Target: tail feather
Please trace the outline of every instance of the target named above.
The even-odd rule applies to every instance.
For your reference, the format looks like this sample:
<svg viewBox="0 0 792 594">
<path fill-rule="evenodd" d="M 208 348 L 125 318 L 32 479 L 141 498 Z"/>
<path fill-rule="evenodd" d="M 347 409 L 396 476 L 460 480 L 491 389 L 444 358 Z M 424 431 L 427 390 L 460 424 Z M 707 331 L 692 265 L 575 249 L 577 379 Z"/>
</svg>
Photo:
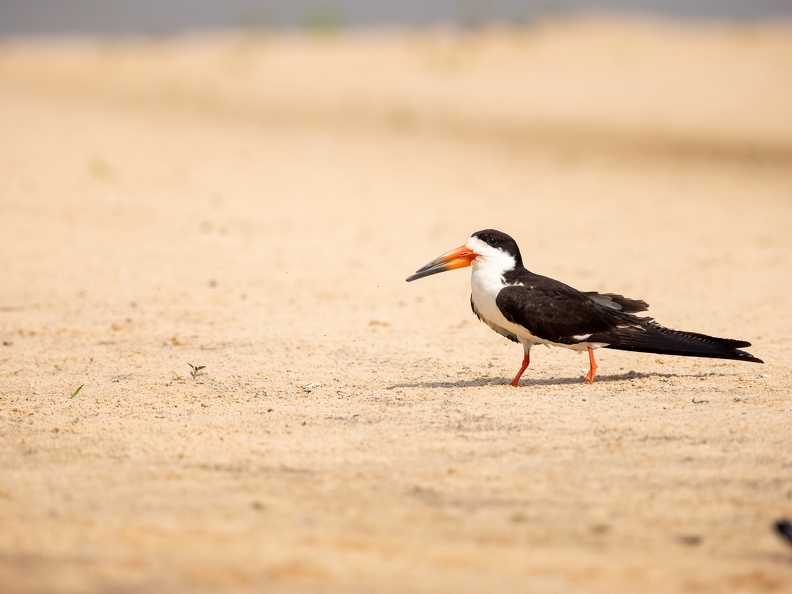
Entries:
<svg viewBox="0 0 792 594">
<path fill-rule="evenodd" d="M 655 322 L 650 321 L 645 324 L 619 328 L 600 335 L 592 335 L 588 340 L 593 342 L 600 341 L 607 344 L 607 348 L 622 350 L 683 356 L 729 359 L 762 363 L 763 361 L 746 352 L 737 349 L 750 346 L 749 342 L 710 336 L 698 333 L 674 330 L 661 326 Z"/>
</svg>

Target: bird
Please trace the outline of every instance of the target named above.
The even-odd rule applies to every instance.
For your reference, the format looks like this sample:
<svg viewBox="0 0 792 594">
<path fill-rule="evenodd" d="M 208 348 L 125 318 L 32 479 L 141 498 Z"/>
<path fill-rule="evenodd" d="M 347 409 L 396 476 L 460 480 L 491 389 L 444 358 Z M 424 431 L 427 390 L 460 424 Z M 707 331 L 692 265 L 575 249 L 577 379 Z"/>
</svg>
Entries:
<svg viewBox="0 0 792 594">
<path fill-rule="evenodd" d="M 660 325 L 653 318 L 634 315 L 648 310 L 648 305 L 644 300 L 631 299 L 615 293 L 583 292 L 557 280 L 531 272 L 525 268 L 519 247 L 513 237 L 494 229 L 485 229 L 472 234 L 463 245 L 434 259 L 406 279 L 410 282 L 445 271 L 471 266 L 471 307 L 477 318 L 499 334 L 512 341 L 522 344 L 524 351 L 521 367 L 510 384 L 518 388 L 520 379 L 530 363 L 530 349 L 537 344 L 588 352 L 590 367 L 583 383 L 593 384 L 598 366 L 595 361 L 594 349 L 605 348 L 668 355 L 727 359 L 763 363 L 761 359 L 739 349 L 751 346 L 749 342 L 705 335 L 700 333 L 674 330 Z"/>
</svg>

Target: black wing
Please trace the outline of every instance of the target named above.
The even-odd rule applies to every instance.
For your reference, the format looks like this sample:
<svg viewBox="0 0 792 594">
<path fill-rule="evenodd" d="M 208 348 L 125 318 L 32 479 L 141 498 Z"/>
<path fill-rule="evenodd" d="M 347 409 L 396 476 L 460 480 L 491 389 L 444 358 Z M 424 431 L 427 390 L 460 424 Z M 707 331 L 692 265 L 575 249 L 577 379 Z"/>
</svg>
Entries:
<svg viewBox="0 0 792 594">
<path fill-rule="evenodd" d="M 606 333 L 620 326 L 635 326 L 647 322 L 649 318 L 638 318 L 618 310 L 611 305 L 602 305 L 591 296 L 600 294 L 585 294 L 565 284 L 543 276 L 532 274 L 520 279 L 521 285 L 510 286 L 501 290 L 496 300 L 496 304 L 507 320 L 520 325 L 538 338 L 562 344 L 574 344 L 586 341 L 572 337 Z M 639 308 L 638 302 L 609 294 L 604 298 L 618 303 L 616 296 L 624 302 L 630 302 L 629 309 Z"/>
<path fill-rule="evenodd" d="M 613 294 L 583 293 L 559 281 L 530 273 L 523 273 L 519 279 L 520 284 L 503 288 L 495 301 L 506 319 L 523 327 L 536 337 L 560 344 L 577 344 L 582 342 L 601 343 L 613 349 L 662 354 L 739 360 L 762 363 L 761 359 L 739 349 L 751 345 L 746 341 L 715 337 L 694 332 L 673 330 L 657 324 L 652 318 L 635 316 L 628 312 L 645 311 L 646 302 L 629 299 Z"/>
<path fill-rule="evenodd" d="M 763 363 L 762 360 L 738 348 L 751 346 L 750 342 L 711 336 L 693 332 L 672 330 L 651 321 L 638 327 L 618 327 L 604 333 L 590 336 L 589 341 L 606 343 L 608 348 L 649 353 L 739 360 Z"/>
</svg>

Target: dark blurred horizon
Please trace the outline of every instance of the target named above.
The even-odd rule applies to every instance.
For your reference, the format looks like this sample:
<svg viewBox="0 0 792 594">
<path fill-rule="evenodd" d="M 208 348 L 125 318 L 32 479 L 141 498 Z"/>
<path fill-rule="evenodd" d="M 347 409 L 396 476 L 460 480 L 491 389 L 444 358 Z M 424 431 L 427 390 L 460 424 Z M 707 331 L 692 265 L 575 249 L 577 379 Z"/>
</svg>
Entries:
<svg viewBox="0 0 792 594">
<path fill-rule="evenodd" d="M 318 2 L 314 0 L 228 0 L 222 3 L 211 0 L 142 0 L 110 3 L 105 0 L 1 0 L 0 5 L 0 37 L 39 35 L 166 35 L 199 31 L 247 28 L 260 29 L 337 29 L 388 26 L 419 26 L 442 25 L 473 27 L 493 23 L 527 24 L 540 19 L 602 12 L 678 19 L 742 21 L 784 19 L 792 18 L 792 0 L 700 0 L 696 1 L 674 0 L 446 0 L 431 2 L 412 1 L 395 3 L 383 0 L 326 0 Z"/>
</svg>

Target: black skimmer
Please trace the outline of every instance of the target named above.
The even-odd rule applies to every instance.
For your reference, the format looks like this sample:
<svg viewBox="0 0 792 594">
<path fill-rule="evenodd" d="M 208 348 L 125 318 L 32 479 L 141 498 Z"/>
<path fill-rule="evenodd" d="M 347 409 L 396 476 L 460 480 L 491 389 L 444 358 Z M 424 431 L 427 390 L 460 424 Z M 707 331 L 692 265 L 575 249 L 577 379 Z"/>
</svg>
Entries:
<svg viewBox="0 0 792 594">
<path fill-rule="evenodd" d="M 471 266 L 471 306 L 476 316 L 496 332 L 513 341 L 521 343 L 524 349 L 523 363 L 510 385 L 516 387 L 530 360 L 530 350 L 536 343 L 588 352 L 590 368 L 583 383 L 593 383 L 597 368 L 593 351 L 599 347 L 660 354 L 729 359 L 762 363 L 759 359 L 738 348 L 751 346 L 749 342 L 714 337 L 698 333 L 673 330 L 660 325 L 651 318 L 632 315 L 649 309 L 646 302 L 627 298 L 617 294 L 579 291 L 559 281 L 533 273 L 525 268 L 516 242 L 509 235 L 496 230 L 488 229 L 473 233 L 464 245 L 436 258 L 407 278 L 408 282 L 449 270 Z"/>
</svg>

